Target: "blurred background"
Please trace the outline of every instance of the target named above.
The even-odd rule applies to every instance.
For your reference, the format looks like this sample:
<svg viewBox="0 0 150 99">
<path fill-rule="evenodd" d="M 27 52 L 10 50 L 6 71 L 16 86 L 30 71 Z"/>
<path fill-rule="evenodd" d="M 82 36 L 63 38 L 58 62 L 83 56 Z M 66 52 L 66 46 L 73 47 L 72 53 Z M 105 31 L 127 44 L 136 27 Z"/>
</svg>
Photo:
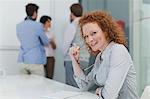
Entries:
<svg viewBox="0 0 150 99">
<path fill-rule="evenodd" d="M 0 0 L 0 70 L 4 70 L 7 76 L 8 75 L 14 75 L 19 74 L 19 68 L 20 68 L 17 63 L 17 59 L 19 48 L 19 43 L 16 36 L 16 24 L 23 20 L 26 17 L 25 12 L 25 5 L 30 2 L 36 3 L 40 7 L 39 11 L 39 15 L 38 18 L 39 18 L 43 15 L 50 15 L 52 18 L 52 29 L 54 32 L 56 39 L 57 48 L 55 57 L 56 59 L 55 69 L 54 76 L 54 80 L 56 80 L 64 83 L 65 79 L 65 73 L 63 63 L 63 58 L 61 50 L 62 48 L 63 33 L 68 23 L 70 22 L 69 17 L 70 12 L 69 11 L 69 7 L 72 3 L 79 2 L 83 5 L 84 13 L 87 12 L 95 10 L 106 10 L 111 13 L 111 14 L 123 28 L 126 34 L 126 38 L 128 42 L 128 48 L 133 60 L 136 70 L 137 74 L 138 90 L 140 97 L 142 93 L 145 87 L 145 86 L 150 85 L 150 77 L 147 75 L 150 75 L 150 20 L 150 0 L 41 0 Z"/>
</svg>

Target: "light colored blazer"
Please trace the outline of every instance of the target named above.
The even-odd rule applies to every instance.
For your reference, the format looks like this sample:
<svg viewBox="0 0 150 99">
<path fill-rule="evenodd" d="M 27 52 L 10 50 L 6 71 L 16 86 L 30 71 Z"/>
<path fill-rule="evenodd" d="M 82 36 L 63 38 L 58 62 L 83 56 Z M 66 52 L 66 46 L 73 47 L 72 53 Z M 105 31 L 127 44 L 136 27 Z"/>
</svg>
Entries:
<svg viewBox="0 0 150 99">
<path fill-rule="evenodd" d="M 69 48 L 75 44 L 80 47 L 80 57 L 79 55 L 80 61 L 83 61 L 88 62 L 89 60 L 90 55 L 89 54 L 86 48 L 84 41 L 81 36 L 80 32 L 80 28 L 78 24 L 79 22 L 80 17 L 76 18 L 72 23 L 70 23 L 64 34 L 63 50 L 64 60 L 67 61 L 71 61 L 69 53 Z"/>
<path fill-rule="evenodd" d="M 86 76 L 82 73 L 79 75 L 74 77 L 78 85 L 81 90 L 87 90 L 92 86 L 95 84 L 101 89 L 101 92 L 98 92 L 101 94 L 100 99 L 139 99 L 136 88 L 136 74 L 131 57 L 128 52 L 126 48 L 123 45 L 112 42 L 111 42 L 102 53 L 100 53 L 97 55 L 95 63 L 93 68 L 91 72 Z"/>
<path fill-rule="evenodd" d="M 29 19 L 26 20 L 18 24 L 17 25 L 16 29 L 17 33 L 17 36 L 20 42 L 20 50 L 18 58 L 18 62 L 24 63 L 27 64 L 45 64 L 46 62 L 46 57 L 44 48 L 45 47 L 43 46 L 48 44 L 48 39 L 44 32 L 44 30 L 42 24 L 39 23 L 31 20 Z"/>
</svg>

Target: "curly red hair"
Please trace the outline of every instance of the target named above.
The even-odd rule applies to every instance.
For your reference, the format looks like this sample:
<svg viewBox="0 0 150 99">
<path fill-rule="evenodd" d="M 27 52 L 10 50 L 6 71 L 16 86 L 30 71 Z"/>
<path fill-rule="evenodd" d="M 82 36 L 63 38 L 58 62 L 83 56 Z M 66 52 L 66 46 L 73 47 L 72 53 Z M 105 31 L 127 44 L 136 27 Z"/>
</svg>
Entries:
<svg viewBox="0 0 150 99">
<path fill-rule="evenodd" d="M 125 38 L 125 37 L 124 33 L 125 34 L 120 27 L 116 22 L 114 18 L 109 14 L 105 11 L 94 11 L 83 15 L 79 21 L 79 23 L 81 30 L 81 35 L 83 38 L 83 32 L 82 28 L 85 24 L 90 23 L 94 23 L 98 24 L 98 25 L 102 30 L 105 35 L 106 38 L 108 42 L 112 42 L 111 41 L 121 44 L 122 44 L 127 47 L 127 42 Z M 91 48 L 87 45 L 89 44 L 86 44 L 88 49 L 91 54 L 96 54 L 99 52 L 93 52 Z"/>
</svg>

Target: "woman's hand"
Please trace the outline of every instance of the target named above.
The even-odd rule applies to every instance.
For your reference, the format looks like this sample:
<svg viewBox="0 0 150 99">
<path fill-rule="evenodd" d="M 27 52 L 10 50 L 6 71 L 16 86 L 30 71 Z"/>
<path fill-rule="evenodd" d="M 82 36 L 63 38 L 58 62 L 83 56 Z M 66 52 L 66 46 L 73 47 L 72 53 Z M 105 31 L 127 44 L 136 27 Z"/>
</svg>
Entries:
<svg viewBox="0 0 150 99">
<path fill-rule="evenodd" d="M 70 46 L 69 52 L 70 58 L 71 56 L 72 61 L 76 61 L 79 65 L 79 56 L 80 50 L 79 46 L 75 45 L 71 47 Z"/>
<path fill-rule="evenodd" d="M 101 96 L 100 92 L 101 94 L 101 88 L 97 88 L 95 92 L 96 95 Z"/>
</svg>

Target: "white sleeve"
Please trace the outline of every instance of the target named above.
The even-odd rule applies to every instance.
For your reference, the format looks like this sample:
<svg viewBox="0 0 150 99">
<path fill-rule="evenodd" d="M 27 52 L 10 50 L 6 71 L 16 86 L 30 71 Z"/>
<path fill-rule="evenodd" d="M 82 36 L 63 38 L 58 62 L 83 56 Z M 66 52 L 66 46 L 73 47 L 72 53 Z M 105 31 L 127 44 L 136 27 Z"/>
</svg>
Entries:
<svg viewBox="0 0 150 99">
<path fill-rule="evenodd" d="M 54 32 L 52 30 L 50 33 L 50 39 L 54 39 L 55 35 L 54 37 Z"/>
<path fill-rule="evenodd" d="M 51 31 L 47 32 L 46 34 L 48 37 L 49 41 L 53 40 L 54 38 L 54 33 Z"/>
<path fill-rule="evenodd" d="M 105 99 L 117 99 L 119 92 L 122 87 L 125 80 L 127 74 L 131 65 L 132 65 L 131 60 L 131 58 L 127 50 L 124 46 L 120 45 L 122 46 L 118 45 L 120 46 L 114 46 L 113 51 L 112 49 L 112 53 L 110 57 L 110 70 L 108 76 L 108 77 L 105 84 L 103 90 L 102 88 L 101 94 L 104 98 Z"/>
<path fill-rule="evenodd" d="M 63 45 L 63 50 L 62 50 L 64 57 L 66 55 L 71 45 L 72 41 L 74 38 L 76 31 L 76 29 L 74 25 L 73 24 L 69 24 L 69 25 L 66 30 L 64 34 Z"/>
<path fill-rule="evenodd" d="M 90 73 L 86 76 L 83 72 L 79 73 L 81 74 L 77 76 L 74 76 L 74 78 L 77 84 L 82 91 L 87 91 L 90 87 L 94 85 L 93 76 L 93 74 L 94 70 L 92 69 Z"/>
</svg>

